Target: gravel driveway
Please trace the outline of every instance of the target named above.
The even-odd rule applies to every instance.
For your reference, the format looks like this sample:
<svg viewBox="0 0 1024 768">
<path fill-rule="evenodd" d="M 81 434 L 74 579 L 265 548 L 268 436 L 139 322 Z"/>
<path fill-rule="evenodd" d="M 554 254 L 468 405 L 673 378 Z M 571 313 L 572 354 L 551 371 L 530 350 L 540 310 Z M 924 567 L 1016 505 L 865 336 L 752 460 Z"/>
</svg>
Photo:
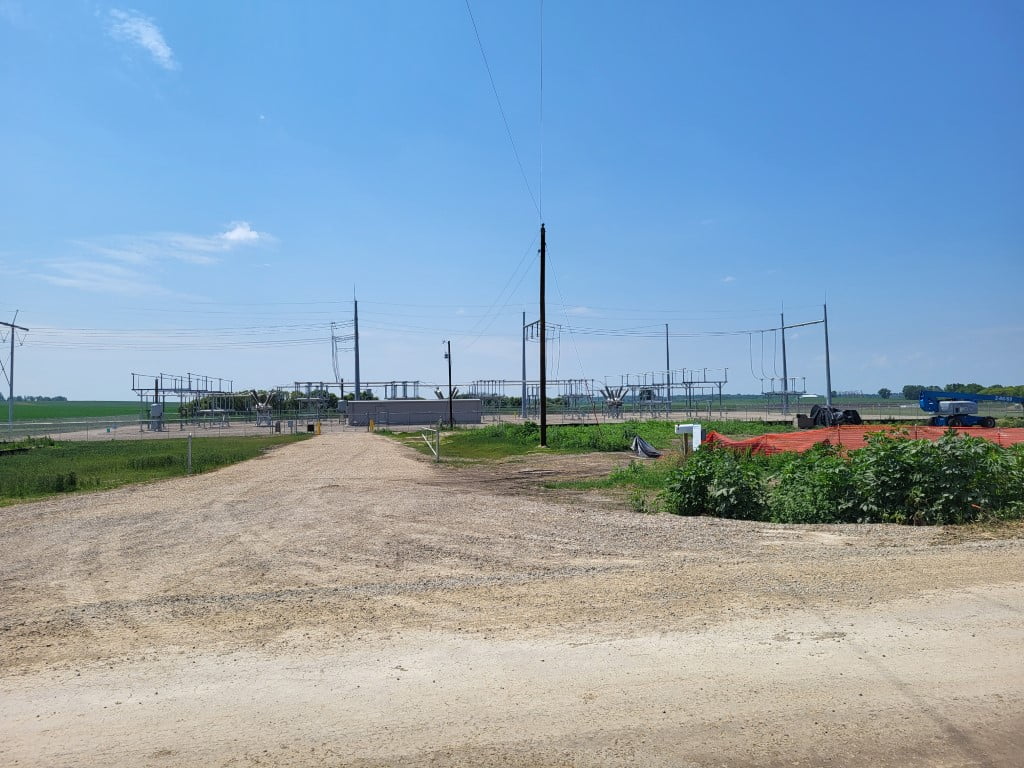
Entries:
<svg viewBox="0 0 1024 768">
<path fill-rule="evenodd" d="M 629 456 L 538 456 L 478 466 L 438 466 L 383 437 L 355 431 L 326 434 L 219 472 L 0 509 L 0 764 L 25 766 L 262 765 L 459 766 L 726 765 L 1018 766 L 1024 748 L 1024 539 L 951 536 L 950 531 L 873 526 L 787 526 L 631 513 L 614 497 L 542 489 L 542 480 L 602 473 Z"/>
</svg>

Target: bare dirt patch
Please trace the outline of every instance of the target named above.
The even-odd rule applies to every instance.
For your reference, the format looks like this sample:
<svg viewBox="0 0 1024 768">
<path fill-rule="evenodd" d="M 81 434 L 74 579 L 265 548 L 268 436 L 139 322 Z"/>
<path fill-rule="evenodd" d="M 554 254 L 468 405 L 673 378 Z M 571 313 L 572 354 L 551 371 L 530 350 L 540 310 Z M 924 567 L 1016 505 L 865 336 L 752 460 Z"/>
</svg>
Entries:
<svg viewBox="0 0 1024 768">
<path fill-rule="evenodd" d="M 0 516 L 0 587 L 0 763 L 15 765 L 859 765 L 1017 765 L 1024 748 L 1024 544 L 1019 537 L 950 536 L 941 531 L 877 526 L 790 526 L 632 514 L 615 501 L 543 489 L 549 479 L 602 474 L 629 456 L 529 456 L 488 465 L 439 466 L 380 436 L 351 432 L 325 435 L 207 475 L 5 508 Z"/>
</svg>

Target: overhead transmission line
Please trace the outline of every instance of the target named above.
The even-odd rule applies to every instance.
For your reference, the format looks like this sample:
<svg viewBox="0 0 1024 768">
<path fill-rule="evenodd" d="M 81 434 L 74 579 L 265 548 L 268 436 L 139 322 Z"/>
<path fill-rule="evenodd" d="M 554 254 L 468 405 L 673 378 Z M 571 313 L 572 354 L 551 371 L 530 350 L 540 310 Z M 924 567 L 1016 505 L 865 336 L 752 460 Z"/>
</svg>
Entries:
<svg viewBox="0 0 1024 768">
<path fill-rule="evenodd" d="M 752 333 L 748 333 L 748 353 L 749 365 L 752 378 L 757 379 L 759 378 L 755 372 L 753 366 L 752 341 Z"/>
<path fill-rule="evenodd" d="M 182 349 L 197 350 L 222 350 L 236 348 L 295 346 L 309 346 L 323 344 L 324 323 L 302 323 L 289 325 L 186 328 L 116 329 L 88 328 L 62 328 L 48 327 L 40 328 L 29 343 L 34 347 L 58 349 L 157 351 Z M 351 323 L 337 323 L 335 327 L 348 327 Z"/>
<path fill-rule="evenodd" d="M 544 2 L 540 0 L 540 7 L 539 22 L 540 26 L 539 35 L 539 58 L 540 62 L 539 71 L 539 158 L 538 191 L 539 200 L 538 211 L 539 217 L 543 223 L 543 180 L 544 158 L 544 24 Z"/>
<path fill-rule="evenodd" d="M 537 237 L 535 234 L 513 272 L 509 277 L 498 296 L 482 317 L 470 330 L 467 335 L 474 333 L 480 323 L 490 315 L 490 318 L 480 331 L 462 348 L 467 349 L 472 346 L 486 333 L 497 318 L 500 312 L 508 307 L 509 303 L 528 273 L 529 269 L 537 259 L 527 261 L 528 256 L 534 251 L 534 247 L 537 241 Z M 521 269 L 522 273 L 515 285 L 509 293 L 507 298 L 500 308 L 496 307 Z M 527 268 L 523 269 L 525 263 Z"/>
<path fill-rule="evenodd" d="M 539 218 L 542 214 L 540 205 L 534 194 L 527 174 L 524 167 L 505 112 L 488 60 L 474 15 L 469 0 L 464 0 L 490 83 L 506 132 L 509 141 L 528 193 Z"/>
<path fill-rule="evenodd" d="M 624 329 L 613 329 L 591 328 L 570 325 L 566 326 L 575 333 L 593 335 L 617 336 L 651 338 L 664 338 L 664 324 L 657 324 Z M 689 338 L 735 336 L 757 333 L 762 333 L 778 331 L 780 328 L 767 328 L 763 329 L 749 329 L 714 331 L 674 332 L 669 333 L 670 338 Z M 795 324 L 787 324 L 785 329 L 822 324 L 821 320 Z"/>
<path fill-rule="evenodd" d="M 762 375 L 762 381 L 766 380 L 771 378 L 767 373 L 764 368 L 765 355 L 764 352 L 764 333 L 762 330 L 760 333 L 761 342 L 761 346 L 760 367 Z"/>
</svg>

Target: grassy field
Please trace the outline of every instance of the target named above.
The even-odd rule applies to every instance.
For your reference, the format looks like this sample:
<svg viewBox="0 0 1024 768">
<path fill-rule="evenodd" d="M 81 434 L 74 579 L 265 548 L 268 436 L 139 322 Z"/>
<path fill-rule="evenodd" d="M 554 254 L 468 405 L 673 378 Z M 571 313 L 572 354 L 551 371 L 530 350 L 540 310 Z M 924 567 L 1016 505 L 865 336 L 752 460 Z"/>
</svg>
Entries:
<svg viewBox="0 0 1024 768">
<path fill-rule="evenodd" d="M 94 418 L 137 417 L 141 411 L 139 401 L 56 401 L 52 402 L 14 402 L 14 420 L 19 421 L 37 421 Z M 8 403 L 3 401 L 0 405 L 0 420 L 6 420 L 8 411 Z"/>
<path fill-rule="evenodd" d="M 130 484 L 187 474 L 187 439 L 172 439 L 153 441 L 56 442 L 49 439 L 30 439 L 12 443 L 0 443 L 0 506 L 62 493 L 108 489 Z M 201 472 L 253 458 L 270 448 L 304 439 L 307 435 L 276 435 L 271 437 L 209 438 L 193 438 L 193 472 Z"/>
<path fill-rule="evenodd" d="M 638 435 L 657 448 L 664 449 L 674 444 L 678 439 L 674 433 L 675 422 L 656 421 L 591 425 L 553 425 L 548 428 L 548 449 L 539 448 L 539 426 L 532 423 L 500 423 L 479 428 L 459 429 L 443 433 L 441 444 L 442 459 L 476 460 L 490 460 L 548 450 L 557 453 L 577 453 L 597 451 L 629 451 L 633 437 Z M 725 422 L 703 422 L 705 430 L 714 430 L 730 436 L 748 436 L 772 432 L 792 431 L 793 427 L 784 425 L 766 425 L 762 422 L 729 421 Z M 418 433 L 393 433 L 381 431 L 385 434 L 425 454 L 431 452 Z"/>
</svg>

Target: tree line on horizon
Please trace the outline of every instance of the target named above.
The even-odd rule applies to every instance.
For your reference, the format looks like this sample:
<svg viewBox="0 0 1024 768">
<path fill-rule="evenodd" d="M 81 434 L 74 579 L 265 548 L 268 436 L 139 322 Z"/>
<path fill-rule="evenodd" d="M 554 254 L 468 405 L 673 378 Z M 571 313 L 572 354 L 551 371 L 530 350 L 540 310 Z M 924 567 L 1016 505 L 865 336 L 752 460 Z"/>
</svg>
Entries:
<svg viewBox="0 0 1024 768">
<path fill-rule="evenodd" d="M 17 395 L 13 397 L 13 402 L 66 402 L 68 398 L 60 395 L 56 396 L 22 395 Z M 0 392 L 0 402 L 4 402 L 8 399 Z"/>
<path fill-rule="evenodd" d="M 1003 386 L 998 384 L 986 386 L 975 383 L 949 383 L 944 386 L 936 385 L 904 385 L 902 389 L 902 397 L 907 400 L 919 400 L 922 390 L 935 390 L 960 393 L 1024 397 L 1024 385 Z M 886 388 L 882 388 L 877 393 L 883 400 L 892 397 L 892 391 Z"/>
</svg>

